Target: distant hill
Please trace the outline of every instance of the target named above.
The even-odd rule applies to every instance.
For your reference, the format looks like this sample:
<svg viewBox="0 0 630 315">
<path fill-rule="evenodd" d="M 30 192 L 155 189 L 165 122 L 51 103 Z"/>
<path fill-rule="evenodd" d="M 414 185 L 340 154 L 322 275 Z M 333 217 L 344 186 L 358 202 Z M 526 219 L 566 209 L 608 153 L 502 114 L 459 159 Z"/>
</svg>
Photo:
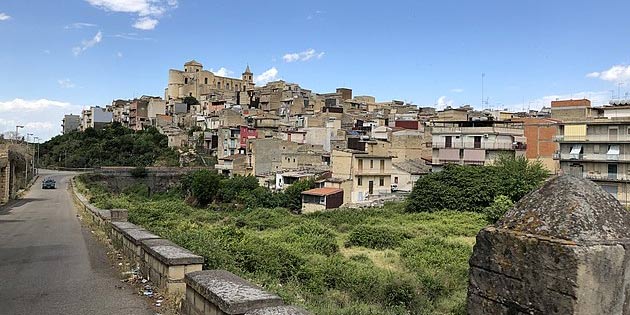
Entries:
<svg viewBox="0 0 630 315">
<path fill-rule="evenodd" d="M 45 167 L 63 167 L 78 168 L 108 166 L 178 166 L 178 153 L 167 147 L 168 141 L 166 136 L 159 133 L 157 129 L 152 127 L 143 131 L 135 132 L 131 129 L 124 127 L 119 123 L 114 123 L 101 130 L 89 128 L 82 132 L 77 131 L 55 137 L 40 146 L 40 166 Z"/>
</svg>

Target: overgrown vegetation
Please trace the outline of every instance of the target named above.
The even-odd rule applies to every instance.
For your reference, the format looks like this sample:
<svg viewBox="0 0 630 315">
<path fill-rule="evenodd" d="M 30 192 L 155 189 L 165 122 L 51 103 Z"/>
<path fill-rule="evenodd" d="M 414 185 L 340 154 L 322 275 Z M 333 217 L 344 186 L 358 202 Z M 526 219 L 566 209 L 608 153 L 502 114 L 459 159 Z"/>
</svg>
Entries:
<svg viewBox="0 0 630 315">
<path fill-rule="evenodd" d="M 159 133 L 157 129 L 152 127 L 142 131 L 135 132 L 131 129 L 123 127 L 120 123 L 115 122 L 100 130 L 88 128 L 83 132 L 77 131 L 57 136 L 42 144 L 40 148 L 40 163 L 42 167 L 62 167 L 85 168 L 103 166 L 179 166 L 178 153 L 168 148 L 168 140 L 166 136 Z"/>
<path fill-rule="evenodd" d="M 129 208 L 129 220 L 177 243 L 205 257 L 205 268 L 229 270 L 280 295 L 290 304 L 303 305 L 315 314 L 328 315 L 355 314 L 465 314 L 468 261 L 476 233 L 486 224 L 484 216 L 478 213 L 446 211 L 415 213 L 406 213 L 404 204 L 396 203 L 377 208 L 347 209 L 304 215 L 295 215 L 285 207 L 294 193 L 274 194 L 259 186 L 254 178 L 240 177 L 229 179 L 218 177 L 219 183 L 208 206 L 193 206 L 181 197 L 185 191 L 149 196 L 138 186 L 119 195 L 113 195 L 100 186 L 88 183 L 91 201 L 102 208 Z M 229 201 L 241 201 L 250 199 L 259 200 L 249 206 L 235 207 Z M 196 173 L 201 178 L 210 179 L 216 184 L 215 175 Z M 295 191 L 311 187 L 311 183 L 303 183 L 302 187 L 296 186 Z M 192 177 L 183 185 L 193 190 Z M 275 204 L 270 208 L 263 208 L 262 204 Z"/>
<path fill-rule="evenodd" d="M 181 190 L 183 197 L 193 205 L 206 206 L 211 203 L 236 204 L 249 208 L 266 207 L 264 208 L 284 207 L 296 212 L 300 212 L 302 205 L 301 193 L 306 190 L 314 188 L 315 184 L 313 180 L 301 180 L 293 184 L 281 193 L 272 193 L 269 189 L 259 186 L 258 180 L 252 176 L 236 176 L 232 178 L 227 178 L 209 170 L 202 170 L 190 173 L 182 179 Z"/>
<path fill-rule="evenodd" d="M 486 166 L 452 165 L 446 165 L 442 171 L 430 174 L 419 179 L 413 189 L 408 201 L 407 212 L 431 212 L 447 209 L 452 210 L 481 212 L 492 204 L 497 196 L 502 195 L 507 197 L 513 202 L 520 200 L 524 195 L 540 187 L 549 174 L 541 163 L 537 161 L 530 161 L 523 156 L 519 157 L 511 157 L 504 155 L 499 158 L 494 165 Z"/>
</svg>

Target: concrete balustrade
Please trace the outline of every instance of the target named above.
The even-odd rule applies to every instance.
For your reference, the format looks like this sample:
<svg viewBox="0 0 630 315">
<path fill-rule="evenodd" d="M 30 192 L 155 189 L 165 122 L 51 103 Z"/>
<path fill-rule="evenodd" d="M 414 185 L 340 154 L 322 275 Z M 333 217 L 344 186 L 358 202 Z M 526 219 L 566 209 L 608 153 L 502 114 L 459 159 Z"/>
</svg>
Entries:
<svg viewBox="0 0 630 315">
<path fill-rule="evenodd" d="M 165 288 L 169 292 L 183 294 L 185 291 L 184 274 L 202 270 L 203 261 L 203 257 L 194 254 L 188 250 L 179 246 L 168 240 L 164 239 L 147 239 L 141 241 L 143 260 L 141 268 L 142 273 L 151 281 L 161 288 Z"/>
<path fill-rule="evenodd" d="M 264 308 L 282 306 L 283 302 L 281 298 L 275 294 L 269 293 L 241 278 L 227 271 L 219 270 L 206 270 L 186 274 L 185 280 L 186 286 L 186 294 L 185 299 L 182 304 L 182 314 L 187 315 L 243 315 L 255 310 Z"/>
<path fill-rule="evenodd" d="M 178 245 L 151 233 L 140 226 L 127 222 L 127 209 L 100 209 L 90 204 L 86 197 L 77 191 L 73 181 L 72 185 L 74 196 L 85 212 L 105 231 L 115 247 L 121 251 L 125 257 L 138 263 L 141 274 L 158 287 L 179 298 L 183 297 L 182 308 L 183 315 L 306 315 L 311 314 L 300 308 L 285 305 L 280 297 L 266 291 L 227 271 L 217 270 L 202 270 L 204 258 Z"/>
</svg>

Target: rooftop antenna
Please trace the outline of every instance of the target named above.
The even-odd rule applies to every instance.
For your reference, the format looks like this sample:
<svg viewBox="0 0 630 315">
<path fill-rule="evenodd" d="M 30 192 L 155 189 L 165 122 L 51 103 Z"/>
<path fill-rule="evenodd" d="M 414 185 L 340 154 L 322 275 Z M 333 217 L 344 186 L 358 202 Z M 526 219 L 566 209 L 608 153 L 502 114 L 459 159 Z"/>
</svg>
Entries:
<svg viewBox="0 0 630 315">
<path fill-rule="evenodd" d="M 484 82 L 485 74 L 483 71 L 481 74 L 481 108 L 482 110 L 484 107 Z M 486 104 L 487 106 L 487 103 Z"/>
</svg>

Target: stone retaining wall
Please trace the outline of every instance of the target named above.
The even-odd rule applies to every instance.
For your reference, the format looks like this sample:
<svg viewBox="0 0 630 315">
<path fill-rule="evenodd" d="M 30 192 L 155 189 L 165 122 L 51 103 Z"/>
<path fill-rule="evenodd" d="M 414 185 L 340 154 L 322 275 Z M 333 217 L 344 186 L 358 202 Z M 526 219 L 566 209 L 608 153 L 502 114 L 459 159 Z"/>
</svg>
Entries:
<svg viewBox="0 0 630 315">
<path fill-rule="evenodd" d="M 227 271 L 217 270 L 202 270 L 203 258 L 176 244 L 151 233 L 143 228 L 127 221 L 127 210 L 123 209 L 104 210 L 91 205 L 85 196 L 78 192 L 73 179 L 71 184 L 74 197 L 84 210 L 110 238 L 115 248 L 119 249 L 127 259 L 134 261 L 140 269 L 141 274 L 156 285 L 179 298 L 183 298 L 181 311 L 185 315 L 223 315 L 227 314 L 252 315 L 306 315 L 311 314 L 300 308 L 285 305 L 280 297 L 266 291 Z"/>
</svg>

